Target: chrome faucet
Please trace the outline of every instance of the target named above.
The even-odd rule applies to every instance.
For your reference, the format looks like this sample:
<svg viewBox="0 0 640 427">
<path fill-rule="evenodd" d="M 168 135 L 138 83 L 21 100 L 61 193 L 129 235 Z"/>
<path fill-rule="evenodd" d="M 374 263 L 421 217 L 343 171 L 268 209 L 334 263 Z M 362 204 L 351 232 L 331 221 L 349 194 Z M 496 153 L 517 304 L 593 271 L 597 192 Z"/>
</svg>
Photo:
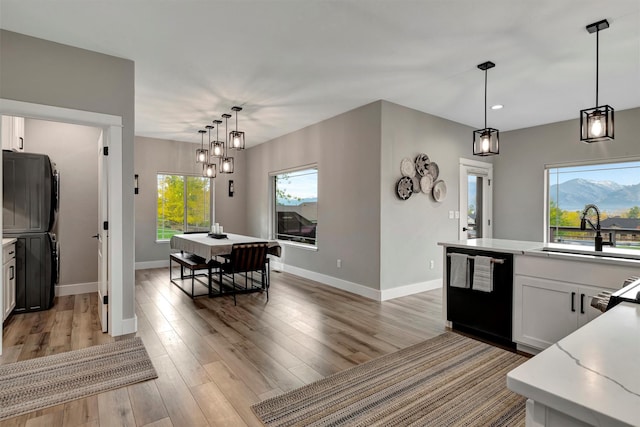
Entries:
<svg viewBox="0 0 640 427">
<path fill-rule="evenodd" d="M 586 224 L 588 223 L 592 229 L 596 231 L 596 234 L 594 243 L 595 247 L 595 251 L 603 251 L 603 245 L 611 246 L 615 246 L 615 245 L 612 239 L 612 235 L 613 234 L 609 233 L 609 241 L 604 243 L 601 235 L 600 216 L 600 212 L 598 208 L 595 204 L 589 204 L 585 206 L 585 207 L 581 215 L 581 220 L 580 229 L 584 231 L 586 228 Z M 595 226 L 586 216 L 591 209 L 595 210 L 596 216 L 597 221 Z"/>
</svg>

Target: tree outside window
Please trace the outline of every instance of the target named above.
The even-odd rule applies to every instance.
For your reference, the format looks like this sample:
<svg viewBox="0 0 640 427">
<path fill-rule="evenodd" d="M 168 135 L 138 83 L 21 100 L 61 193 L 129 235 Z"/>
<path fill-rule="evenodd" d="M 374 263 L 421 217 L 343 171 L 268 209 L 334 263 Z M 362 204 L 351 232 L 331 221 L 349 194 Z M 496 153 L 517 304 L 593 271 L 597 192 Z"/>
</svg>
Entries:
<svg viewBox="0 0 640 427">
<path fill-rule="evenodd" d="M 171 236 L 185 232 L 200 231 L 206 231 L 210 230 L 212 197 L 211 192 L 211 179 L 205 177 L 181 175 L 157 174 L 157 240 L 169 240 Z"/>
</svg>

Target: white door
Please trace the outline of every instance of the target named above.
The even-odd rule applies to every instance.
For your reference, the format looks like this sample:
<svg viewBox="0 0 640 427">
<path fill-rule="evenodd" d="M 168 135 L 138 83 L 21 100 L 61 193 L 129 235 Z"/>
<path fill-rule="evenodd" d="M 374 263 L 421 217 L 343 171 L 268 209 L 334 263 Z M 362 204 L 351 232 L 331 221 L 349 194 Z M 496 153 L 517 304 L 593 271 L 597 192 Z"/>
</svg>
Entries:
<svg viewBox="0 0 640 427">
<path fill-rule="evenodd" d="M 493 179 L 492 174 L 493 168 L 492 164 L 468 159 L 460 159 L 460 169 L 459 208 L 460 212 L 459 225 L 459 239 L 488 238 L 492 238 L 492 197 Z"/>
<path fill-rule="evenodd" d="M 109 278 L 108 274 L 109 268 L 108 261 L 108 224 L 108 207 L 108 156 L 104 154 L 103 132 L 101 132 L 98 141 L 98 231 L 96 236 L 98 240 L 98 311 L 103 333 L 108 331 L 108 284 Z"/>
</svg>

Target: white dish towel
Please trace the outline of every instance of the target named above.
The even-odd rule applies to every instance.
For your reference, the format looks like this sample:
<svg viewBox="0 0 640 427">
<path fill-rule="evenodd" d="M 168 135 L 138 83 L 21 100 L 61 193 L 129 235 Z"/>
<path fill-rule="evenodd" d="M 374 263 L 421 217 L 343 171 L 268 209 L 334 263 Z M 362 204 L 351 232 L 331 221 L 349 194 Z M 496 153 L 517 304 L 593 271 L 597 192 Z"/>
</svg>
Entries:
<svg viewBox="0 0 640 427">
<path fill-rule="evenodd" d="M 473 289 L 484 292 L 493 292 L 493 265 L 491 257 L 481 256 L 476 255 L 474 261 L 473 285 Z"/>
<path fill-rule="evenodd" d="M 451 253 L 450 286 L 454 287 L 463 288 L 469 288 L 470 286 L 468 266 L 468 256 L 465 254 L 455 253 Z"/>
</svg>

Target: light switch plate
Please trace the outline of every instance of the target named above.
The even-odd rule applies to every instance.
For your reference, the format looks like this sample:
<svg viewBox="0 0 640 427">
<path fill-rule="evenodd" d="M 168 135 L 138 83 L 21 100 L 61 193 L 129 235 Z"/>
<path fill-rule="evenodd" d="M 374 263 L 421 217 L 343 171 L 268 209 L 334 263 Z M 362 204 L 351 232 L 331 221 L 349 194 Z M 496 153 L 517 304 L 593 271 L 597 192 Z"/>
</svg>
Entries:
<svg viewBox="0 0 640 427">
<path fill-rule="evenodd" d="M 449 211 L 449 219 L 454 219 L 454 211 Z"/>
</svg>

